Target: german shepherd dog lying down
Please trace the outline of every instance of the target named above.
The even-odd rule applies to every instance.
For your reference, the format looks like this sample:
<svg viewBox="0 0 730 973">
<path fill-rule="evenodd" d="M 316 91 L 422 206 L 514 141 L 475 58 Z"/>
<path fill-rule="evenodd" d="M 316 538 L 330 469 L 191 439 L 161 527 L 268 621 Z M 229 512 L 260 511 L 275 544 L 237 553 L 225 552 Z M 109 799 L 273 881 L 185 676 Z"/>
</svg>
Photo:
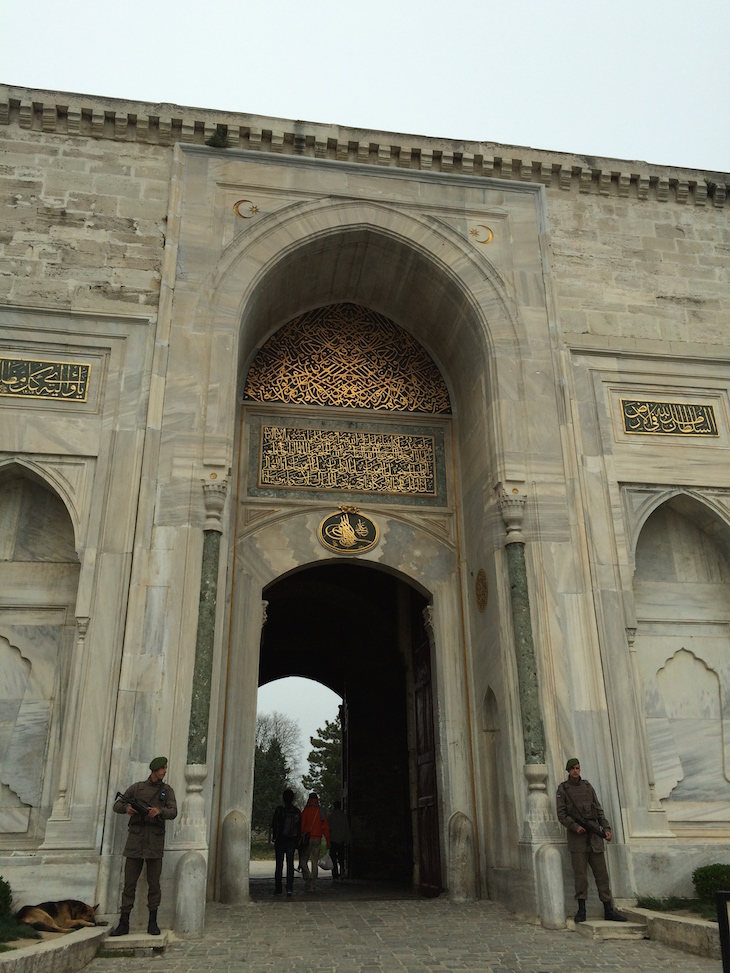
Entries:
<svg viewBox="0 0 730 973">
<path fill-rule="evenodd" d="M 26 924 L 39 931 L 54 932 L 69 932 L 86 927 L 108 925 L 106 921 L 98 921 L 95 916 L 98 905 L 94 906 L 88 905 L 79 900 L 68 899 L 66 900 L 44 902 L 38 905 L 29 905 L 22 908 L 17 912 L 15 917 L 17 922 Z"/>
</svg>

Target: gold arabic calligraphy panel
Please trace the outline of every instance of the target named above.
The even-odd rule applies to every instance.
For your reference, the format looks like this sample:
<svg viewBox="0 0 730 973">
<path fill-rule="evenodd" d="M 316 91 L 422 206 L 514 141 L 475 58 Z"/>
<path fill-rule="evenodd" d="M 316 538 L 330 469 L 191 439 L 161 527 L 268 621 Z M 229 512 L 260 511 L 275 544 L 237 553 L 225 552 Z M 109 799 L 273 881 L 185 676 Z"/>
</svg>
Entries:
<svg viewBox="0 0 730 973">
<path fill-rule="evenodd" d="M 446 414 L 451 412 L 448 391 L 439 370 L 428 354 L 409 333 L 384 316 L 356 304 L 335 304 L 305 313 L 282 327 L 267 341 L 250 366 L 244 392 L 244 400 L 363 409 Z"/>
<path fill-rule="evenodd" d="M 661 402 L 642 400 L 620 399 L 624 432 L 630 434 L 717 437 L 719 434 L 713 405 Z"/>
<path fill-rule="evenodd" d="M 345 429 L 294 427 L 262 425 L 258 486 L 262 487 L 334 491 L 402 496 L 436 496 L 436 462 L 434 436 L 399 433 L 384 433 Z"/>
<path fill-rule="evenodd" d="M 0 357 L 0 397 L 26 397 L 34 399 L 86 402 L 91 365 L 86 364 Z"/>
</svg>

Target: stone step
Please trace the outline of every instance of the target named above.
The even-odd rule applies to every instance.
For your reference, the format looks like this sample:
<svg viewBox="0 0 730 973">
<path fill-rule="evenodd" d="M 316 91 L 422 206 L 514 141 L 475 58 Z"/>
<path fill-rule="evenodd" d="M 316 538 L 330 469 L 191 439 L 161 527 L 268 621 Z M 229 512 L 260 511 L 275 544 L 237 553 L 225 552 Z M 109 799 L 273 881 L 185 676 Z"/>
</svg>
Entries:
<svg viewBox="0 0 730 973">
<path fill-rule="evenodd" d="M 649 937 L 646 923 L 628 921 L 623 923 L 601 919 L 590 919 L 581 923 L 573 923 L 574 929 L 587 939 L 595 941 L 608 940 L 648 939 Z"/>
<path fill-rule="evenodd" d="M 153 936 L 143 932 L 132 931 L 127 935 L 116 937 L 107 936 L 100 949 L 105 953 L 116 953 L 127 954 L 132 953 L 136 958 L 151 954 L 150 952 L 159 953 L 163 952 L 168 944 L 170 936 L 168 930 L 162 930 L 161 935 Z"/>
</svg>

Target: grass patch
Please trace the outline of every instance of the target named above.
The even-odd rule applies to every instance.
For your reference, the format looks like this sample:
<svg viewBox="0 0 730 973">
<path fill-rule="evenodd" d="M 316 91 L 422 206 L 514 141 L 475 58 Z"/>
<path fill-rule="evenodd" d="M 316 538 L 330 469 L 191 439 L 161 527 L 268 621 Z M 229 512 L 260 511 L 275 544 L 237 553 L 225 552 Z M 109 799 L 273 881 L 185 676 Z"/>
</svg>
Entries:
<svg viewBox="0 0 730 973">
<path fill-rule="evenodd" d="M 41 938 L 40 933 L 30 927 L 26 924 L 16 922 L 13 916 L 5 915 L 0 917 L 0 944 L 19 939 L 37 939 Z"/>
<path fill-rule="evenodd" d="M 690 911 L 701 918 L 717 922 L 717 911 L 714 903 L 706 903 L 694 898 L 683 898 L 672 896 L 664 899 L 659 899 L 651 897 L 639 897 L 637 903 L 638 907 L 658 912 Z"/>
<path fill-rule="evenodd" d="M 275 861 L 275 854 L 273 844 L 269 843 L 267 837 L 259 834 L 252 835 L 250 850 L 250 859 L 260 861 Z"/>
</svg>

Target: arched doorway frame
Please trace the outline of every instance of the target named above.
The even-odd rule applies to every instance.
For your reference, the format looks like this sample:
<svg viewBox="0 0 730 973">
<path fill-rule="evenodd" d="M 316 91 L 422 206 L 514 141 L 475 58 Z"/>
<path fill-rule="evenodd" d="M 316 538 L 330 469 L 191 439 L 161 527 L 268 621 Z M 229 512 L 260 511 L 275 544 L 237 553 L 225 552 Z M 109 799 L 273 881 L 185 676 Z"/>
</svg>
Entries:
<svg viewBox="0 0 730 973">
<path fill-rule="evenodd" d="M 265 588 L 289 573 L 321 563 L 339 563 L 316 540 L 316 526 L 329 508 L 323 504 L 281 514 L 275 513 L 240 538 L 235 555 L 234 595 L 231 603 L 230 636 L 222 761 L 220 772 L 219 830 L 229 813 L 240 810 L 248 819 L 251 798 L 260 641 L 266 606 L 261 596 Z M 457 552 L 418 525 L 384 509 L 376 515 L 383 539 L 377 548 L 358 557 L 357 563 L 385 570 L 425 594 L 430 599 L 433 640 L 432 661 L 435 703 L 439 714 L 436 730 L 439 740 L 442 820 L 446 821 L 455 813 L 463 814 L 474 823 L 475 817 L 469 749 L 467 745 L 470 735 L 462 639 Z M 283 532 L 294 551 L 305 552 L 295 559 L 287 557 L 285 568 L 279 557 Z M 447 848 L 444 873 L 460 884 L 462 877 L 454 875 Z M 229 849 L 219 848 L 219 872 L 225 871 L 225 858 L 232 857 Z M 406 547 L 411 551 L 410 564 L 398 560 L 396 554 Z M 218 877 L 217 892 L 227 898 L 225 875 Z M 431 570 L 434 558 L 443 565 L 440 576 Z M 433 587 L 424 592 L 423 579 L 430 574 Z M 247 871 L 238 878 L 242 890 L 247 887 Z"/>
<path fill-rule="evenodd" d="M 438 364 L 449 387 L 457 418 L 478 416 L 480 424 L 485 504 L 495 500 L 493 491 L 505 483 L 524 483 L 525 462 L 524 384 L 519 334 L 525 334 L 511 286 L 482 254 L 472 251 L 454 227 L 378 201 L 328 198 L 294 205 L 262 220 L 230 243 L 221 260 L 195 296 L 194 317 L 214 325 L 209 329 L 210 361 L 217 381 L 207 383 L 207 402 L 204 413 L 206 459 L 220 468 L 230 464 L 236 438 L 230 435 L 231 412 L 229 404 L 241 389 L 248 363 L 267 337 L 290 318 L 313 307 L 339 300 L 362 302 L 409 328 Z M 410 281 L 433 278 L 446 295 L 459 334 L 461 359 L 431 320 L 428 328 L 402 314 L 407 303 L 401 296 L 395 307 L 386 300 L 364 300 L 347 279 L 320 284 L 319 289 L 296 293 L 297 288 L 277 288 L 302 253 L 320 251 L 331 261 L 351 234 L 383 243 L 391 254 L 407 254 L 417 268 Z M 511 629 L 506 613 L 495 610 L 499 642 L 509 651 Z M 506 710 L 516 702 L 515 680 L 508 660 L 505 669 Z M 463 391 L 453 377 L 459 373 L 458 363 L 470 360 L 470 389 Z M 253 629 L 259 631 L 261 615 L 260 596 L 247 596 L 249 616 L 257 619 Z M 232 623 L 223 634 L 223 670 L 228 663 L 226 646 L 234 640 Z M 466 658 L 471 659 L 469 624 L 460 627 Z M 510 743 L 517 764 L 521 763 L 520 742 L 517 736 Z M 508 605 L 508 592 L 498 575 L 499 598 Z M 536 186 L 525 186 L 525 193 L 536 196 Z M 282 300 L 271 301 L 272 292 L 284 293 Z M 213 805 L 225 803 L 220 795 L 214 796 Z M 255 682 L 254 666 L 247 677 Z M 482 519 L 485 509 L 477 496 Z M 220 760 L 213 773 L 220 777 Z"/>
</svg>

